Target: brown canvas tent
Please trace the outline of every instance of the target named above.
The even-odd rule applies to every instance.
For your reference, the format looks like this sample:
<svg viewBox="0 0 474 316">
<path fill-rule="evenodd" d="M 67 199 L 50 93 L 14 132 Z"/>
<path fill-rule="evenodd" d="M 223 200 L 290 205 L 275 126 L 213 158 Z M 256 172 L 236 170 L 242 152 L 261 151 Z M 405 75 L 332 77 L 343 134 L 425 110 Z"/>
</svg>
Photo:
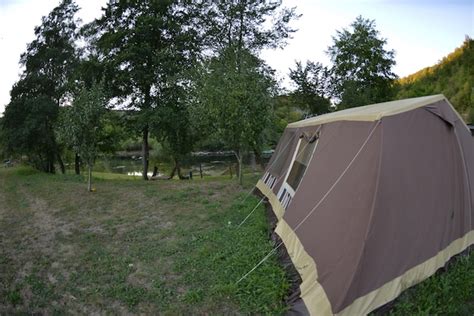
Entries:
<svg viewBox="0 0 474 316">
<path fill-rule="evenodd" d="M 461 252 L 474 243 L 474 142 L 469 130 L 447 99 L 442 94 L 359 107 L 319 116 L 288 125 L 257 188 L 267 199 L 277 219 L 275 232 L 282 241 L 301 282 L 290 303 L 290 312 L 319 315 L 358 315 L 365 314 L 393 300 L 404 290 L 431 276 L 453 256 Z"/>
</svg>

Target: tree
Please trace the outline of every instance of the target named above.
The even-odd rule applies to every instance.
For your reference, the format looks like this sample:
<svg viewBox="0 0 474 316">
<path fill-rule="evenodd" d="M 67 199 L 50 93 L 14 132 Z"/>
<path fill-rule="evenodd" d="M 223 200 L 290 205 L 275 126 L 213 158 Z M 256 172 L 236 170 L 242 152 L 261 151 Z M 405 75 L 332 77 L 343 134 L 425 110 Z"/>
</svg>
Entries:
<svg viewBox="0 0 474 316">
<path fill-rule="evenodd" d="M 444 94 L 450 101 L 458 112 L 466 119 L 468 119 L 470 111 L 474 116 L 474 94 L 472 89 L 474 81 L 474 73 L 471 68 L 474 63 L 474 40 L 467 35 L 462 45 L 446 56 L 435 65 L 420 70 L 415 73 L 403 78 L 397 80 L 396 89 L 397 91 L 396 98 L 401 99 L 436 94 Z"/>
<path fill-rule="evenodd" d="M 57 148 L 52 123 L 56 121 L 57 115 L 57 106 L 47 96 L 40 96 L 28 98 L 12 100 L 6 108 L 2 125 L 2 133 L 4 137 L 4 143 L 6 154 L 23 154 L 28 155 L 29 161 L 35 168 L 47 172 L 54 173 L 54 162 L 56 158 Z"/>
<path fill-rule="evenodd" d="M 296 88 L 291 94 L 292 101 L 300 108 L 305 110 L 311 114 L 321 115 L 328 112 L 331 104 L 328 95 L 329 70 L 321 64 L 309 61 L 303 66 L 301 62 L 296 62 L 295 69 L 290 69 L 290 72 L 289 76 Z"/>
<path fill-rule="evenodd" d="M 35 28 L 35 38 L 27 47 L 27 51 L 21 56 L 20 63 L 24 68 L 21 78 L 13 87 L 11 91 L 11 101 L 5 109 L 5 116 L 1 127 L 5 138 L 5 146 L 8 152 L 28 155 L 30 160 L 36 168 L 48 172 L 55 172 L 54 163 L 58 161 L 63 172 L 64 168 L 61 157 L 61 151 L 54 134 L 60 104 L 68 102 L 71 85 L 70 77 L 74 71 L 77 61 L 75 41 L 77 34 L 77 22 L 75 15 L 79 9 L 73 0 L 63 0 L 58 7 L 54 8 L 50 14 L 42 19 L 42 24 Z"/>
<path fill-rule="evenodd" d="M 245 150 L 259 148 L 263 141 L 262 134 L 271 118 L 271 113 L 276 84 L 273 79 L 273 73 L 262 61 L 246 50 L 239 53 L 232 47 L 222 51 L 220 56 L 212 59 L 208 65 L 207 72 L 203 77 L 200 107 L 197 108 L 198 115 L 204 115 L 209 120 L 205 124 L 211 128 L 215 137 L 221 138 L 227 146 L 234 151 L 239 166 L 238 171 L 239 181 L 242 185 L 242 170 L 243 154 Z"/>
<path fill-rule="evenodd" d="M 305 109 L 302 109 L 295 105 L 293 98 L 287 95 L 278 95 L 275 99 L 273 121 L 268 128 L 268 144 L 274 148 L 277 144 L 280 138 L 288 124 L 304 119 Z"/>
<path fill-rule="evenodd" d="M 202 107 L 200 113 L 206 113 L 213 121 L 209 123 L 228 147 L 234 150 L 239 166 L 239 182 L 242 183 L 242 161 L 244 151 L 249 149 L 258 153 L 263 143 L 263 131 L 270 120 L 275 84 L 272 78 L 273 72 L 257 57 L 260 51 L 265 48 L 277 48 L 285 46 L 286 40 L 295 30 L 290 27 L 290 22 L 298 16 L 293 8 L 285 8 L 281 6 L 282 1 L 260 1 L 235 0 L 214 2 L 204 8 L 204 12 L 207 19 L 203 20 L 204 43 L 210 50 L 212 57 L 205 66 L 203 84 L 200 93 Z"/>
<path fill-rule="evenodd" d="M 175 83 L 170 85 L 172 88 L 168 89 L 163 93 L 162 98 L 166 106 L 162 106 L 156 109 L 153 121 L 151 125 L 152 134 L 160 141 L 170 156 L 175 165 L 168 179 L 172 179 L 177 174 L 180 179 L 186 178 L 181 173 L 181 162 L 192 150 L 196 142 L 205 134 L 198 130 L 190 115 L 190 110 L 191 104 L 195 98 L 195 90 L 192 75 L 188 71 L 180 72 L 174 79 Z"/>
<path fill-rule="evenodd" d="M 269 1 L 230 0 L 232 1 L 221 1 L 215 2 L 204 8 L 204 17 L 206 18 L 201 21 L 206 34 L 205 43 L 212 48 L 218 48 L 218 51 L 230 47 L 236 47 L 238 50 L 245 49 L 255 53 L 264 48 L 273 48 L 284 47 L 286 44 L 286 40 L 295 30 L 288 24 L 294 19 L 300 17 L 295 12 L 295 8 L 287 8 L 281 6 L 282 0 Z"/>
<path fill-rule="evenodd" d="M 102 17 L 88 26 L 86 32 L 90 36 L 99 58 L 104 64 L 104 73 L 106 80 L 106 88 L 110 93 L 109 98 L 115 98 L 130 109 L 138 110 L 136 129 L 142 134 L 143 164 L 143 178 L 147 180 L 149 153 L 148 141 L 151 124 L 158 125 L 154 121 L 157 117 L 156 113 L 158 108 L 165 107 L 176 100 L 169 96 L 177 95 L 169 92 L 181 83 L 176 80 L 182 70 L 190 66 L 199 50 L 200 35 L 197 30 L 196 16 L 200 11 L 201 4 L 196 4 L 192 1 L 115 1 L 111 0 L 108 4 Z"/>
<path fill-rule="evenodd" d="M 375 21 L 366 19 L 359 16 L 351 25 L 351 30 L 345 29 L 341 31 L 337 31 L 337 35 L 333 39 L 333 45 L 329 47 L 327 52 L 330 57 L 332 62 L 331 75 L 332 96 L 341 102 L 337 106 L 342 108 L 359 106 L 367 104 L 381 102 L 391 99 L 392 93 L 391 87 L 396 76 L 392 71 L 392 67 L 395 65 L 394 54 L 394 50 L 386 50 L 384 47 L 387 43 L 386 39 L 380 38 L 379 33 L 375 27 Z"/>
<path fill-rule="evenodd" d="M 104 119 L 104 115 L 106 111 L 106 100 L 101 85 L 94 85 L 91 89 L 83 88 L 74 100 L 73 105 L 63 112 L 61 119 L 61 134 L 65 141 L 73 147 L 75 152 L 79 154 L 82 160 L 88 167 L 88 191 L 92 191 L 91 182 L 93 166 L 98 153 L 100 144 L 104 139 L 104 130 L 105 124 Z"/>
</svg>

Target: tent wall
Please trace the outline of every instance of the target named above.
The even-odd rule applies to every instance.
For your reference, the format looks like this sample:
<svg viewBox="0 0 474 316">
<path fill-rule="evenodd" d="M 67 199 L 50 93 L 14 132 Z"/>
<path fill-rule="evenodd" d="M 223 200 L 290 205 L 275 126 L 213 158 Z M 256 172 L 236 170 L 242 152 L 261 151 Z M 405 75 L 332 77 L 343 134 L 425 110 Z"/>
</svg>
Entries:
<svg viewBox="0 0 474 316">
<path fill-rule="evenodd" d="M 261 181 L 256 185 L 268 199 L 279 221 L 275 231 L 281 238 L 296 269 L 301 276 L 300 295 L 308 312 L 318 314 L 360 314 L 367 313 L 397 297 L 400 292 L 430 276 L 450 258 L 474 243 L 473 201 L 474 157 L 474 142 L 467 128 L 447 100 L 436 100 L 432 103 L 374 121 L 331 121 L 321 125 L 287 128 L 273 156 L 283 158 L 279 164 L 273 157 L 267 170 L 279 183 L 271 189 Z M 291 202 L 285 211 L 276 197 L 290 165 L 301 132 L 312 133 L 320 129 L 320 138 L 312 159 Z M 301 301 L 290 307 L 293 312 L 302 312 Z"/>
<path fill-rule="evenodd" d="M 321 138 L 310 165 L 290 206 L 285 213 L 284 219 L 293 230 L 298 227 L 296 233 L 307 253 L 315 260 L 320 280 L 311 280 L 322 285 L 333 307 L 347 288 L 356 268 L 354 262 L 358 261 L 368 225 L 376 184 L 381 138 L 381 127 L 374 122 L 334 122 L 324 126 L 321 132 Z M 331 188 L 345 170 L 367 139 L 374 127 L 376 130 L 362 152 L 335 187 Z M 318 209 L 312 209 L 324 198 Z M 306 218 L 310 211 L 315 212 L 310 216 Z"/>
<path fill-rule="evenodd" d="M 469 177 L 463 162 L 463 154 L 458 141 L 458 134 L 468 134 L 465 129 L 457 129 L 426 109 L 421 108 L 416 110 L 383 119 L 383 138 L 382 157 L 378 188 L 369 230 L 357 271 L 351 282 L 350 288 L 337 312 L 351 304 L 354 300 L 378 289 L 417 266 L 436 256 L 450 245 L 453 241 L 464 238 L 474 227 L 471 220 L 472 215 L 471 200 L 472 193 L 469 183 Z M 419 280 L 417 276 L 403 279 L 404 284 L 393 284 L 393 289 L 380 296 L 378 304 L 383 304 L 395 298 L 404 287 L 416 284 Z M 438 267 L 431 265 L 420 270 L 425 278 L 435 272 Z M 461 252 L 466 244 L 455 250 Z M 371 309 L 377 307 L 368 305 Z"/>
</svg>

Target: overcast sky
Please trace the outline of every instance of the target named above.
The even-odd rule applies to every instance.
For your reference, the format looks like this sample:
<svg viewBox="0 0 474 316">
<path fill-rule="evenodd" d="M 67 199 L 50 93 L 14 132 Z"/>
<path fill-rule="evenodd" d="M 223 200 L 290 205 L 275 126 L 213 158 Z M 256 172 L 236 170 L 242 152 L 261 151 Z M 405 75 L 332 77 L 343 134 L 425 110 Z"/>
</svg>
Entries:
<svg viewBox="0 0 474 316">
<path fill-rule="evenodd" d="M 474 1 L 470 0 L 351 0 L 284 0 L 285 6 L 295 6 L 303 16 L 293 24 L 298 29 L 285 49 L 264 51 L 261 56 L 276 70 L 284 85 L 288 86 L 287 72 L 297 59 L 303 61 L 309 60 L 318 61 L 328 65 L 329 61 L 325 52 L 337 30 L 348 27 L 358 15 L 376 20 L 376 27 L 382 36 L 388 40 L 387 48 L 396 50 L 396 60 L 395 73 L 402 77 L 436 63 L 446 55 L 462 44 L 466 34 L 473 38 L 474 30 Z M 20 69 L 18 64 L 20 55 L 26 50 L 26 45 L 34 39 L 34 27 L 40 24 L 42 16 L 46 15 L 60 2 L 56 0 L 0 0 L 0 114 L 10 99 L 9 94 L 12 85 L 19 79 Z M 101 14 L 100 8 L 105 5 L 106 0 L 75 0 L 82 9 L 78 15 L 84 22 L 88 22 Z"/>
</svg>

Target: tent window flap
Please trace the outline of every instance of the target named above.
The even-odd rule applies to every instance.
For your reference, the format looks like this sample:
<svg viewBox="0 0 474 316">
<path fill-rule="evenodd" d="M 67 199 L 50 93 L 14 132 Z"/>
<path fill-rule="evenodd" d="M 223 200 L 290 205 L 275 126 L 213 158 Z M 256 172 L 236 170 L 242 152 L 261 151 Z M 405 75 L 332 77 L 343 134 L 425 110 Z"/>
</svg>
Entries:
<svg viewBox="0 0 474 316">
<path fill-rule="evenodd" d="M 313 153 L 317 143 L 317 141 L 309 142 L 303 137 L 300 141 L 301 142 L 299 146 L 298 151 L 289 173 L 286 181 L 291 187 L 294 191 L 296 191 L 302 179 Z"/>
</svg>

